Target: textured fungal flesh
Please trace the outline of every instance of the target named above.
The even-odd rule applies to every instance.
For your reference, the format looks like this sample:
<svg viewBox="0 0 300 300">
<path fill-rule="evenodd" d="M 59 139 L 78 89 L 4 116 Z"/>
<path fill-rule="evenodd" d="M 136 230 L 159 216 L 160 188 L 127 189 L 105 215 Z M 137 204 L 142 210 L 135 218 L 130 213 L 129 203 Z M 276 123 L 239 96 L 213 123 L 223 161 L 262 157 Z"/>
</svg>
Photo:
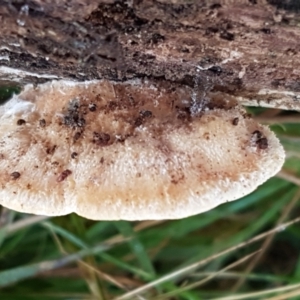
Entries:
<svg viewBox="0 0 300 300">
<path fill-rule="evenodd" d="M 115 83 L 102 80 L 80 83 L 61 81 L 47 83 L 34 87 L 29 85 L 24 88 L 23 92 L 0 107 L 0 187 L 0 204 L 15 210 L 30 213 L 55 216 L 74 212 L 87 218 L 101 220 L 119 220 L 168 219 L 181 218 L 207 211 L 224 202 L 234 200 L 247 194 L 279 171 L 284 161 L 284 151 L 278 140 L 268 128 L 259 124 L 248 116 L 241 107 L 208 109 L 194 116 L 190 114 L 191 99 L 179 90 L 175 92 L 162 88 L 158 89 L 149 83 L 137 81 Z"/>
</svg>

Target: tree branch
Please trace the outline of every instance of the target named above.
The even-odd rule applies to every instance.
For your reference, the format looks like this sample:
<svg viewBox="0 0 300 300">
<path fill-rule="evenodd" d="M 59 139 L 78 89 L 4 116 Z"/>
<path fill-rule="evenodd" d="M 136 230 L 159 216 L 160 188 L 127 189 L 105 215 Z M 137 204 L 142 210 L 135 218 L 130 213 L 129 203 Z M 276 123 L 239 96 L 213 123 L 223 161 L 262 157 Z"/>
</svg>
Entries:
<svg viewBox="0 0 300 300">
<path fill-rule="evenodd" d="M 90 0 L 88 6 L 84 0 L 63 1 L 55 0 L 3 0 L 0 5 L 0 80 L 9 80 L 18 81 L 22 84 L 44 82 L 51 79 L 70 79 L 80 81 L 96 79 L 123 80 L 146 77 L 154 81 L 165 81 L 185 89 L 197 86 L 198 92 L 204 97 L 210 93 L 216 93 L 224 97 L 234 97 L 240 104 L 288 109 L 300 110 L 300 29 L 298 25 L 300 18 L 298 8 L 290 1 L 275 1 L 269 0 L 222 2 L 220 4 L 213 0 L 197 1 L 161 1 L 157 0 L 137 1 Z"/>
</svg>

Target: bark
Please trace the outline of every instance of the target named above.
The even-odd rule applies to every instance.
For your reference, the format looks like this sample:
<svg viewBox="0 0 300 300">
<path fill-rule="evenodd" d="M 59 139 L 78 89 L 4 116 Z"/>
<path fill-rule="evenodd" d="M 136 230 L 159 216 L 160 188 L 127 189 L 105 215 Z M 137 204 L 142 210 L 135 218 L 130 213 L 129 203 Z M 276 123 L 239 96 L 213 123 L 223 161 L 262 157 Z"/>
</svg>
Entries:
<svg viewBox="0 0 300 300">
<path fill-rule="evenodd" d="M 257 105 L 300 110 L 300 3 L 296 0 L 205 0 L 201 1 L 173 0 L 131 0 L 125 1 L 103 0 L 0 0 L 0 80 L 18 81 L 22 85 L 28 83 L 39 83 L 54 79 L 71 79 L 80 81 L 105 78 L 109 80 L 120 81 L 136 78 L 146 78 L 155 84 L 186 89 L 187 93 L 196 92 L 201 99 L 213 94 L 224 97 L 234 97 L 242 104 Z"/>
</svg>

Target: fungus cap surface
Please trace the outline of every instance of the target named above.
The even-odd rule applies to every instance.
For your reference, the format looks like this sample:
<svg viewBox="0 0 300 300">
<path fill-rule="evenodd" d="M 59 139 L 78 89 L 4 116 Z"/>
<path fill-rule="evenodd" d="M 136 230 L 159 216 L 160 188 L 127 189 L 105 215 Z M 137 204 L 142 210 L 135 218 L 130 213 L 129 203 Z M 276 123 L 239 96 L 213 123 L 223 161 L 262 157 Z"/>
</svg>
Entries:
<svg viewBox="0 0 300 300">
<path fill-rule="evenodd" d="M 220 204 L 237 199 L 249 193 L 280 170 L 285 158 L 284 151 L 278 140 L 268 127 L 259 124 L 247 116 L 242 108 L 212 109 L 195 116 L 190 115 L 190 102 L 179 90 L 175 93 L 162 89 L 158 89 L 146 82 L 133 81 L 122 83 L 103 81 L 80 83 L 57 81 L 35 87 L 28 85 L 21 94 L 16 96 L 0 108 L 0 157 L 0 204 L 17 211 L 52 216 L 63 215 L 73 212 L 90 219 L 103 220 L 117 220 L 172 219 L 181 218 L 207 211 Z"/>
</svg>

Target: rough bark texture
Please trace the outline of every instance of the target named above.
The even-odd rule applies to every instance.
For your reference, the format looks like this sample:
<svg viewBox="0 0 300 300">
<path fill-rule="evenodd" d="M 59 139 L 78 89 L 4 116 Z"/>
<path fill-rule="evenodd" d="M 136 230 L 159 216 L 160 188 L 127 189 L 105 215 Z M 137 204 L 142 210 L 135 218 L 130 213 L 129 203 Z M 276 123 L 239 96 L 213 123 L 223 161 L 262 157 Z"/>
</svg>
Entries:
<svg viewBox="0 0 300 300">
<path fill-rule="evenodd" d="M 298 0 L 205 0 L 201 1 L 173 0 L 131 0 L 125 1 L 103 0 L 0 0 L 0 80 L 17 80 L 24 84 L 29 82 L 38 83 L 53 79 L 67 78 L 80 81 L 104 78 L 117 81 L 129 79 L 146 77 L 154 82 L 164 82 L 171 87 L 176 86 L 187 87 L 187 91 L 196 86 L 198 94 L 202 97 L 212 92 L 225 96 L 234 96 L 243 104 L 256 105 L 260 103 L 264 106 L 300 109 L 300 5 Z"/>
</svg>

